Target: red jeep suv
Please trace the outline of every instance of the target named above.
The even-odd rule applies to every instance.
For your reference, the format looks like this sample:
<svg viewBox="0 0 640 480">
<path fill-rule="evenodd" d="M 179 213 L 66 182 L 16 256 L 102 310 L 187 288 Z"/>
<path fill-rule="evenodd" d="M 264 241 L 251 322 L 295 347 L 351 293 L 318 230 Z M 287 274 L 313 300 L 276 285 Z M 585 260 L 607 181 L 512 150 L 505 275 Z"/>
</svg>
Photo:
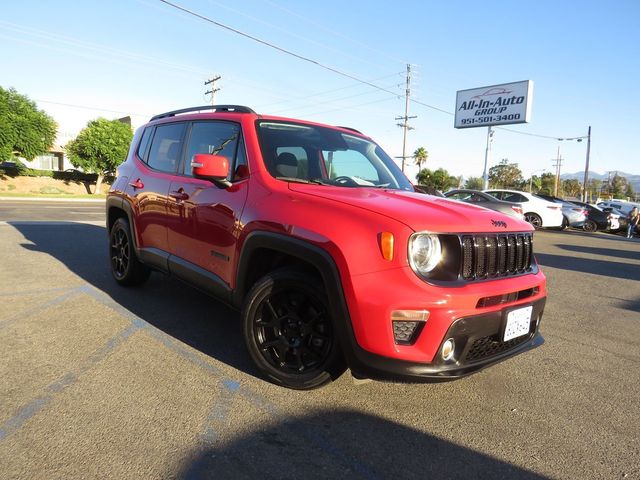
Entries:
<svg viewBox="0 0 640 480">
<path fill-rule="evenodd" d="M 111 270 L 116 281 L 123 285 L 141 284 L 153 269 L 175 276 L 240 310 L 245 341 L 251 358 L 262 373 L 276 383 L 296 390 L 321 386 L 350 368 L 354 377 L 386 380 L 435 381 L 458 378 L 542 344 L 539 326 L 546 300 L 546 281 L 533 256 L 533 229 L 528 223 L 482 208 L 417 192 L 390 157 L 372 140 L 354 129 L 257 114 L 246 106 L 224 105 L 188 108 L 158 115 L 136 132 L 126 162 L 121 165 L 106 202 Z"/>
</svg>

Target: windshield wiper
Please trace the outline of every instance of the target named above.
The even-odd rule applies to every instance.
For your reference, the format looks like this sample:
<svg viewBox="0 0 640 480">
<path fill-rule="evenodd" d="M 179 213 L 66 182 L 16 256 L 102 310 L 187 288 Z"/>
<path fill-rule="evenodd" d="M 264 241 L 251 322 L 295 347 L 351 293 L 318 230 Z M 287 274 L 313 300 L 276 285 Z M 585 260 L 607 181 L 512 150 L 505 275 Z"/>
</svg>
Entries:
<svg viewBox="0 0 640 480">
<path fill-rule="evenodd" d="M 328 183 L 326 183 L 319 179 L 304 179 L 295 177 L 277 176 L 276 175 L 276 179 L 294 183 L 311 184 L 324 185 L 328 185 Z"/>
</svg>

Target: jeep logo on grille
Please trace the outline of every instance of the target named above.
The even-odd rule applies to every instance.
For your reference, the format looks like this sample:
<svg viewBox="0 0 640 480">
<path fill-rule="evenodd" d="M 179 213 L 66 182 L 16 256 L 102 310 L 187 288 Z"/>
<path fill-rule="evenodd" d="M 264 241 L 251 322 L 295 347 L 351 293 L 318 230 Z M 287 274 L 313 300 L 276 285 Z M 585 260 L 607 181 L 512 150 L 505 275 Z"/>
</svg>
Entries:
<svg viewBox="0 0 640 480">
<path fill-rule="evenodd" d="M 499 220 L 494 220 L 492 219 L 491 221 L 492 225 L 496 227 L 500 227 L 507 228 L 507 226 L 506 222 Z"/>
</svg>

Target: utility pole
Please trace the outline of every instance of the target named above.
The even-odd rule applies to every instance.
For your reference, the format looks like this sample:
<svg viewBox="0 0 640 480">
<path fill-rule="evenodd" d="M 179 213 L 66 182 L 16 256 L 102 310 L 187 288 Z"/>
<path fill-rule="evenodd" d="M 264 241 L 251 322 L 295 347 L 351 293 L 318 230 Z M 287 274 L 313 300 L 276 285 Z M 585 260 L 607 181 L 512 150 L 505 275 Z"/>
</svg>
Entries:
<svg viewBox="0 0 640 480">
<path fill-rule="evenodd" d="M 586 161 L 584 177 L 583 190 L 584 191 L 583 202 L 588 202 L 587 198 L 588 196 L 588 182 L 590 153 L 591 135 L 591 126 L 589 126 L 588 131 L 588 141 L 587 146 Z"/>
<path fill-rule="evenodd" d="M 409 125 L 408 122 L 409 119 L 417 118 L 417 116 L 409 116 L 409 106 L 411 78 L 411 65 L 407 64 L 406 80 L 405 103 L 405 112 L 404 116 L 400 116 L 395 118 L 395 120 L 401 120 L 404 122 L 396 124 L 403 129 L 403 143 L 402 164 L 402 170 L 404 173 L 405 165 L 405 161 L 407 157 L 406 152 L 406 147 L 407 131 L 415 129 Z"/>
<path fill-rule="evenodd" d="M 215 93 L 221 89 L 219 88 L 215 88 L 215 82 L 221 79 L 221 75 L 214 75 L 214 77 L 204 82 L 205 87 L 206 86 L 211 84 L 210 90 L 206 91 L 204 95 L 211 94 L 211 104 L 215 106 Z"/>
<path fill-rule="evenodd" d="M 483 177 L 483 190 L 487 190 L 489 188 L 488 183 L 488 164 L 491 157 L 491 147 L 493 139 L 494 131 L 490 125 L 487 132 L 487 141 L 485 153 L 485 157 Z"/>
<path fill-rule="evenodd" d="M 560 179 L 560 174 L 562 163 L 562 158 L 560 154 L 560 146 L 558 146 L 557 155 L 554 166 L 556 167 L 556 171 L 554 185 L 554 196 L 558 198 L 558 194 Z"/>
</svg>

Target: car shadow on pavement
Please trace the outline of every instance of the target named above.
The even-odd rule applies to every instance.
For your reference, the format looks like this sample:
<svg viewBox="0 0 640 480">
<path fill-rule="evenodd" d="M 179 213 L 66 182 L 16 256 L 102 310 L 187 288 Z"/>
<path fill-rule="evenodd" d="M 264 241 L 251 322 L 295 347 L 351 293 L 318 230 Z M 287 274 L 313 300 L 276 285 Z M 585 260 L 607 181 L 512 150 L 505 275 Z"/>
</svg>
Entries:
<svg viewBox="0 0 640 480">
<path fill-rule="evenodd" d="M 564 250 L 579 253 L 584 253 L 592 255 L 598 255 L 614 257 L 633 260 L 640 260 L 640 251 L 604 248 L 596 248 L 577 245 L 558 244 L 557 247 Z"/>
<path fill-rule="evenodd" d="M 140 318 L 178 340 L 200 351 L 205 354 L 253 376 L 259 376 L 245 349 L 238 312 L 174 278 L 154 272 L 146 283 L 139 287 L 123 287 L 117 284 L 110 274 L 108 255 L 108 239 L 105 228 L 87 224 L 17 224 L 13 226 L 31 243 L 21 245 L 26 249 L 51 255 L 93 287 L 105 293 L 121 306 Z"/>
<path fill-rule="evenodd" d="M 302 417 L 287 419 L 244 434 L 238 438 L 226 439 L 223 418 L 210 427 L 202 439 L 202 449 L 196 452 L 178 477 L 183 480 L 210 479 L 253 479 L 257 478 L 280 479 L 325 479 L 329 478 L 370 479 L 400 478 L 405 479 L 506 479 L 539 480 L 545 477 L 475 451 L 381 418 L 349 410 L 322 410 Z M 526 453 L 527 460 L 536 459 L 533 454 Z"/>
<path fill-rule="evenodd" d="M 543 267 L 550 267 L 617 278 L 640 281 L 640 269 L 637 264 L 616 262 L 605 260 L 601 260 L 586 258 L 581 258 L 577 262 L 575 257 L 542 253 L 536 253 L 535 256 L 539 264 Z"/>
</svg>

